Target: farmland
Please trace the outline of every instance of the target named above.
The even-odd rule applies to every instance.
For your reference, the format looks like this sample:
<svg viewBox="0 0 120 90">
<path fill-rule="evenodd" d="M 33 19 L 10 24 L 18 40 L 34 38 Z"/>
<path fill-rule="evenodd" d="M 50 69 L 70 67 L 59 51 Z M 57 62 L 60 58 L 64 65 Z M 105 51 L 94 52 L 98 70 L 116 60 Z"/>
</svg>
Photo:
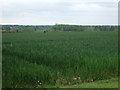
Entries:
<svg viewBox="0 0 120 90">
<path fill-rule="evenodd" d="M 3 67 L 2 73 L 3 83 L 3 88 L 10 87 L 14 87 L 12 88 L 19 87 L 25 87 L 38 88 L 43 87 L 46 85 L 54 85 L 58 84 L 65 85 L 69 85 L 78 84 L 86 82 L 91 82 L 99 80 L 109 79 L 110 78 L 117 77 L 118 73 L 118 32 L 116 31 L 95 31 L 73 32 L 55 32 L 51 31 L 51 32 L 44 33 L 40 32 L 22 33 L 7 33 L 3 34 L 2 40 L 3 48 L 2 46 L 3 59 L 2 63 Z"/>
</svg>

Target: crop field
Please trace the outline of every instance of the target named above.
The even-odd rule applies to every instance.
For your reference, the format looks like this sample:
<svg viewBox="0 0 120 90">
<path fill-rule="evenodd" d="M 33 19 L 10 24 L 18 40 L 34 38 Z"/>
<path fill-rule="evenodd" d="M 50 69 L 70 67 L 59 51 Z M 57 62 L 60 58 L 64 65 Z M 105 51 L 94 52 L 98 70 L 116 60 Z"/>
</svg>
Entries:
<svg viewBox="0 0 120 90">
<path fill-rule="evenodd" d="M 45 85 L 54 85 L 58 84 L 65 85 L 69 85 L 78 84 L 86 82 L 92 82 L 94 81 L 107 79 L 117 77 L 118 75 L 118 32 L 116 31 L 86 31 L 84 32 L 49 32 L 45 33 L 41 32 L 23 33 L 6 33 L 1 36 L 3 36 L 2 47 L 2 54 L 3 58 L 2 65 L 3 65 L 2 72 L 3 84 L 3 88 L 14 87 L 12 88 L 19 87 L 17 88 L 23 87 L 36 88 L 45 87 Z"/>
</svg>

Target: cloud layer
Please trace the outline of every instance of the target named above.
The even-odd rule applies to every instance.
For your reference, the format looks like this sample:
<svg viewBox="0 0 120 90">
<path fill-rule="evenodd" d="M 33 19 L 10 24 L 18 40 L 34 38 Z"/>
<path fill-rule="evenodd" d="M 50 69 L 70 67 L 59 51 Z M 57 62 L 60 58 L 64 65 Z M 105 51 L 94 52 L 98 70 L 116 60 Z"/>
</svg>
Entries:
<svg viewBox="0 0 120 90">
<path fill-rule="evenodd" d="M 118 5 L 117 7 L 118 1 L 116 0 L 99 0 L 99 3 L 98 0 L 77 0 L 5 0 L 0 2 L 2 2 L 2 16 L 0 19 L 1 22 L 0 23 L 5 24 L 35 24 L 39 25 L 44 24 L 49 24 L 49 25 L 57 23 L 72 24 L 110 24 L 117 24 L 118 18 L 118 9 L 117 11 Z"/>
</svg>

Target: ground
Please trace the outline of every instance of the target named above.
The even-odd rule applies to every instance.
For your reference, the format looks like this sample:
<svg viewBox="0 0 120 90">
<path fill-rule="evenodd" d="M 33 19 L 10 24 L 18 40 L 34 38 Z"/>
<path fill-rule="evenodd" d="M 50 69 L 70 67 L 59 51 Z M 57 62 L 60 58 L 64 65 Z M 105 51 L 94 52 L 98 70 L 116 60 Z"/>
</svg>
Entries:
<svg viewBox="0 0 120 90">
<path fill-rule="evenodd" d="M 103 80 L 90 83 L 87 83 L 79 85 L 75 85 L 68 87 L 70 86 L 66 87 L 68 86 L 64 87 L 65 88 L 118 88 L 118 83 L 117 79 L 111 79 L 109 80 Z"/>
<path fill-rule="evenodd" d="M 46 88 L 118 88 L 118 78 L 111 78 L 113 79 L 103 80 L 98 81 L 87 83 L 79 84 L 68 86 L 63 86 L 59 85 L 53 86 L 46 86 Z"/>
</svg>

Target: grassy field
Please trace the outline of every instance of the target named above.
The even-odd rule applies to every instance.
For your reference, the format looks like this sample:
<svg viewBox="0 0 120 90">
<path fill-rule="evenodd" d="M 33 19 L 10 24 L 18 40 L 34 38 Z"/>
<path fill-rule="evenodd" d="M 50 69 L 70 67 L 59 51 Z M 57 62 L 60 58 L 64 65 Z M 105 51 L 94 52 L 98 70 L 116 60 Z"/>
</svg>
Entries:
<svg viewBox="0 0 120 90">
<path fill-rule="evenodd" d="M 13 33 L 3 34 L 3 49 L 2 47 L 3 57 L 3 88 L 10 87 L 32 87 L 37 88 L 42 87 L 45 85 L 54 85 L 58 84 L 65 85 L 70 85 L 79 84 L 87 82 L 92 82 L 98 80 L 102 80 L 107 79 L 118 76 L 118 43 L 117 45 L 118 41 L 117 31 L 103 31 L 94 32 L 96 31 L 90 32 L 50 32 L 43 34 L 45 33 Z"/>
</svg>

